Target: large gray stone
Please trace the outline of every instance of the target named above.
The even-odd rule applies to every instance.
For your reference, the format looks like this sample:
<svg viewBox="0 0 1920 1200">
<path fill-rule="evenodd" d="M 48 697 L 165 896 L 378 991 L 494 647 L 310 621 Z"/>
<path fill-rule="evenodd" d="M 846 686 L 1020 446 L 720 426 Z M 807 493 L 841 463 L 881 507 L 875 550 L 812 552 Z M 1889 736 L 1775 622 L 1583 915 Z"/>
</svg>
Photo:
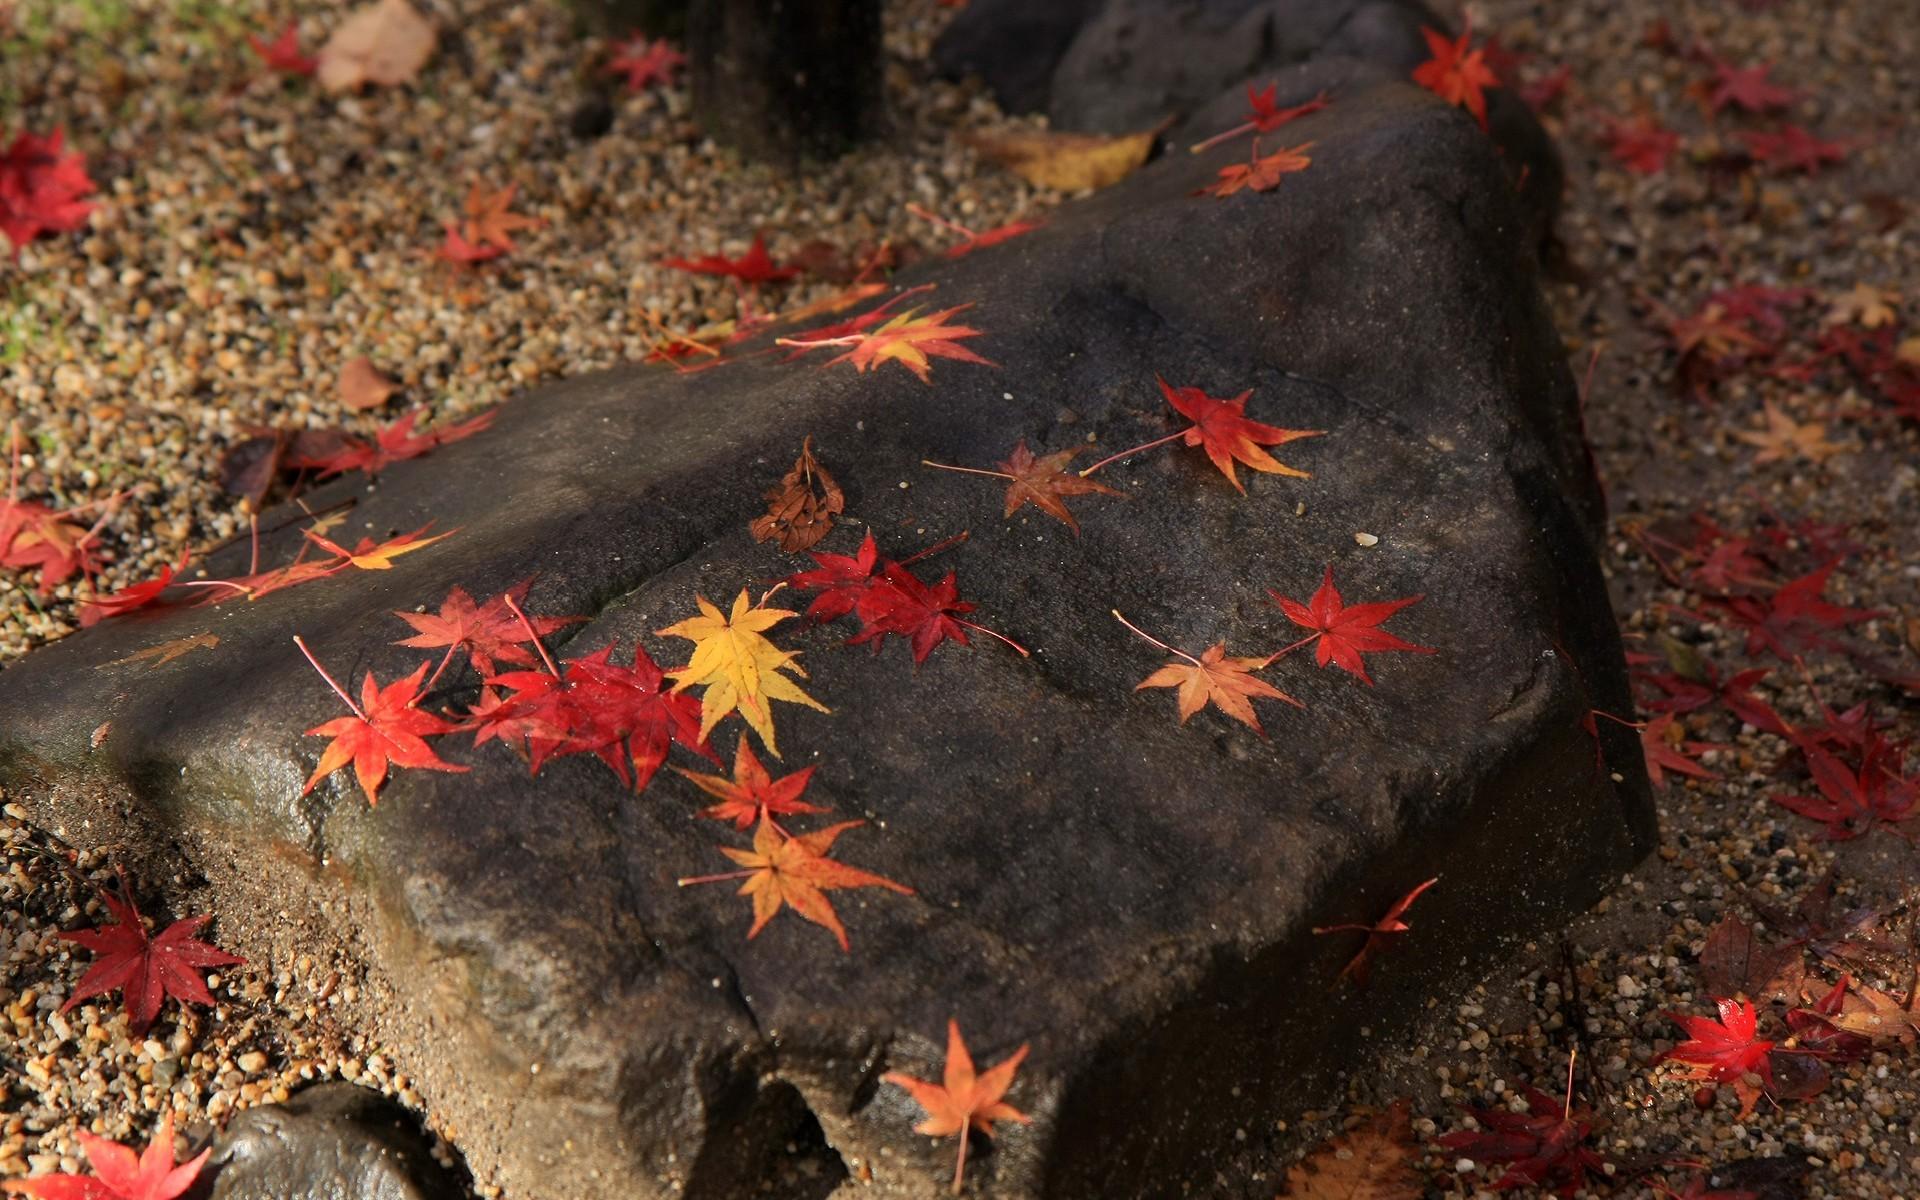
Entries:
<svg viewBox="0 0 1920 1200">
<path fill-rule="evenodd" d="M 251 1108 L 237 1115 L 219 1137 L 208 1165 L 213 1181 L 210 1200 L 457 1200 L 466 1193 L 456 1174 L 435 1161 L 415 1119 L 397 1104 L 372 1090 L 345 1083 L 324 1083 L 303 1090 L 283 1104 Z"/>
<path fill-rule="evenodd" d="M 1192 195 L 1245 145 L 1170 157 L 1005 245 L 902 277 L 985 332 L 966 343 L 998 366 L 935 360 L 931 386 L 889 363 L 868 374 L 762 353 L 695 376 L 636 368 L 579 378 L 513 400 L 489 432 L 307 500 L 357 497 L 349 532 L 459 529 L 386 572 L 337 577 L 260 600 L 107 622 L 0 673 L 0 783 L 74 842 L 121 844 L 149 880 L 203 874 L 222 943 L 251 957 L 332 948 L 367 964 L 371 1002 L 347 1014 L 388 1045 L 482 1180 L 526 1197 L 738 1196 L 750 1178 L 804 1192 L 843 1168 L 795 1169 L 785 1145 L 825 1145 L 876 1180 L 863 1195 L 935 1196 L 954 1148 L 911 1133 L 918 1112 L 883 1071 L 937 1077 L 946 1020 L 957 1017 L 982 1063 L 1033 1044 L 1010 1100 L 1035 1117 L 972 1158 L 976 1195 L 1066 1198 L 1236 1194 L 1278 1118 L 1323 1101 L 1367 1038 L 1334 978 L 1358 939 L 1312 936 L 1313 925 L 1372 919 L 1418 880 L 1442 877 L 1411 914 L 1414 930 L 1375 970 L 1364 1023 L 1378 1040 L 1483 966 L 1503 942 L 1550 928 L 1593 901 L 1650 844 L 1651 809 L 1633 735 L 1584 725 L 1590 708 L 1628 711 L 1618 642 L 1593 550 L 1602 510 L 1578 437 L 1573 384 L 1536 285 L 1523 213 L 1495 147 L 1472 122 L 1415 87 L 1391 82 L 1353 91 L 1297 126 L 1315 161 L 1270 194 Z M 340 675 L 397 677 L 420 661 L 387 611 L 436 603 L 453 583 L 489 595 L 532 575 L 534 611 L 591 616 L 553 639 L 564 655 L 637 642 L 671 666 L 688 645 L 652 632 L 808 563 L 748 538 L 747 524 L 806 436 L 847 491 L 849 518 L 823 548 L 850 553 L 866 528 L 896 557 L 970 528 L 972 539 L 922 569 L 955 569 L 975 617 L 1033 648 L 941 646 L 915 671 L 903 647 L 842 649 L 846 627 L 778 626 L 832 714 L 780 706 L 784 770 L 818 764 L 811 798 L 873 823 L 840 842 L 845 859 L 918 888 L 918 893 L 836 892 L 854 953 L 787 913 L 749 943 L 747 904 L 728 888 L 677 889 L 676 876 L 725 868 L 714 845 L 742 840 L 694 814 L 704 798 L 668 770 L 637 798 L 585 756 L 531 777 L 503 748 L 439 744 L 469 774 L 399 771 L 371 809 L 343 775 L 301 797 L 321 743 L 301 733 L 341 711 L 291 645 L 300 632 Z M 1224 395 L 1252 388 L 1251 416 L 1327 435 L 1284 448 L 1313 478 L 1249 477 L 1239 496 L 1195 449 L 1165 446 L 1102 474 L 1130 496 L 1079 501 L 1080 537 L 1030 509 L 1008 521 L 992 481 L 920 468 L 921 458 L 985 467 L 1013 446 L 1121 448 L 1174 429 L 1154 376 Z M 1296 636 L 1264 590 L 1305 597 L 1330 561 L 1350 603 L 1425 593 L 1389 627 L 1439 653 L 1376 656 L 1374 689 L 1297 653 L 1265 673 L 1307 707 L 1262 706 L 1270 741 L 1209 711 L 1180 726 L 1170 693 L 1133 689 L 1166 659 L 1107 615 L 1115 608 L 1178 647 L 1266 653 Z M 221 642 L 152 670 L 118 659 L 199 632 Z M 431 705 L 471 703 L 473 677 L 444 681 Z"/>
</svg>

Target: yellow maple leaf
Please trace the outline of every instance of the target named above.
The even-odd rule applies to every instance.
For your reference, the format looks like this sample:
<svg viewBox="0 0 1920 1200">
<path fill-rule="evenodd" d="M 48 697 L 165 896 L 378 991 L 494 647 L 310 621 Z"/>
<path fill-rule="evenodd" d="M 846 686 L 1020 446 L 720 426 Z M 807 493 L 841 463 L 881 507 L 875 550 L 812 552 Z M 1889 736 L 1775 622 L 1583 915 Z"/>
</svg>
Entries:
<svg viewBox="0 0 1920 1200">
<path fill-rule="evenodd" d="M 728 615 L 702 596 L 695 596 L 702 614 L 656 631 L 659 635 L 686 638 L 696 644 L 688 665 L 668 673 L 675 693 L 703 685 L 701 739 L 726 715 L 738 711 L 760 738 L 768 752 L 779 758 L 770 704 L 774 700 L 803 704 L 822 712 L 832 711 L 802 691 L 782 670 L 806 678 L 806 673 L 797 663 L 798 652 L 782 650 L 764 636 L 766 630 L 797 614 L 791 610 L 750 606 L 747 589 L 742 588 Z"/>
</svg>

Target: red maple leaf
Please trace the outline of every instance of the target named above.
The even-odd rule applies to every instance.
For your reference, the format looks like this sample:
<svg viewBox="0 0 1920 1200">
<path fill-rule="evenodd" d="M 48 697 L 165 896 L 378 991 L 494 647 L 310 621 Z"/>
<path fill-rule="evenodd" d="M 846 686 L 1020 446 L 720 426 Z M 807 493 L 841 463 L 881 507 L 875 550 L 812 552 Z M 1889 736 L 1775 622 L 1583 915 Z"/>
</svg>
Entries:
<svg viewBox="0 0 1920 1200">
<path fill-rule="evenodd" d="M 1664 713 L 1642 724 L 1640 735 L 1647 773 L 1652 787 L 1664 788 L 1664 773 L 1668 771 L 1704 779 L 1719 779 L 1720 775 L 1687 756 L 1725 748 L 1713 743 L 1681 740 L 1674 713 Z"/>
<path fill-rule="evenodd" d="M 1629 121 L 1604 116 L 1605 127 L 1602 136 L 1614 158 L 1636 174 L 1655 174 L 1664 169 L 1670 156 L 1681 145 L 1679 135 L 1662 127 L 1654 117 L 1648 114 L 1642 114 Z"/>
<path fill-rule="evenodd" d="M 1798 744 L 1807 761 L 1814 782 L 1820 794 L 1776 796 L 1775 801 L 1792 812 L 1825 824 L 1824 837 L 1830 841 L 1852 840 L 1877 826 L 1889 828 L 1910 818 L 1920 797 L 1920 786 L 1899 772 L 1900 749 L 1875 736 L 1873 748 L 1857 771 L 1806 737 Z"/>
<path fill-rule="evenodd" d="M 133 584 L 108 595 L 90 597 L 82 606 L 79 617 L 82 628 L 89 627 L 104 620 L 138 610 L 152 604 L 166 588 L 173 585 L 178 574 L 186 569 L 190 561 L 190 552 L 183 552 L 178 566 L 164 566 L 157 578 Z"/>
<path fill-rule="evenodd" d="M 1394 903 L 1380 920 L 1372 924 L 1341 924 L 1313 928 L 1312 933 L 1319 934 L 1348 931 L 1367 933 L 1362 947 L 1342 969 L 1336 979 L 1352 978 L 1356 986 L 1364 987 L 1369 979 L 1372 959 L 1388 945 L 1391 939 L 1410 931 L 1411 927 L 1404 919 L 1406 913 L 1422 893 L 1437 883 L 1439 877 L 1433 877 L 1416 886 Z"/>
<path fill-rule="evenodd" d="M 1841 1027 L 1834 1022 L 1845 1010 L 1851 977 L 1843 974 L 1831 990 L 1811 1007 L 1800 1007 L 1789 1010 L 1785 1017 L 1791 1036 L 1791 1046 L 1783 1046 L 1776 1053 L 1801 1054 L 1820 1060 L 1838 1062 L 1859 1061 L 1872 1052 L 1873 1040 L 1867 1036 Z"/>
<path fill-rule="evenodd" d="M 1306 641 L 1317 641 L 1316 660 L 1320 667 L 1332 662 L 1373 686 L 1365 666 L 1363 654 L 1390 651 L 1437 653 L 1435 648 L 1413 644 L 1379 628 L 1386 619 L 1423 599 L 1423 593 L 1390 601 L 1347 606 L 1335 585 L 1329 563 L 1322 583 L 1306 605 L 1269 590 L 1270 597 L 1296 625 L 1316 631 Z"/>
<path fill-rule="evenodd" d="M 957 1194 L 962 1190 L 969 1135 L 975 1130 L 991 1138 L 995 1121 L 1010 1120 L 1026 1125 L 1030 1118 L 1003 1100 L 1029 1050 L 1027 1043 L 985 1072 L 977 1072 L 956 1020 L 950 1018 L 946 1059 L 940 1085 L 898 1072 L 887 1072 L 880 1080 L 904 1088 L 928 1117 L 914 1127 L 916 1132 L 933 1137 L 958 1136 L 959 1142 L 952 1190 Z"/>
<path fill-rule="evenodd" d="M 414 627 L 415 636 L 396 641 L 395 645 L 427 649 L 445 647 L 445 655 L 425 686 L 429 689 L 456 652 L 464 651 L 472 668 L 483 677 L 495 673 L 497 662 L 531 666 L 536 660 L 523 646 L 543 635 L 585 618 L 577 617 L 531 617 L 532 630 L 526 629 L 508 607 L 508 598 L 523 602 L 532 580 L 524 580 L 482 605 L 476 605 L 471 596 L 457 584 L 451 587 L 436 613 L 397 611 L 392 614 Z"/>
<path fill-rule="evenodd" d="M 1016 220 L 983 232 L 978 232 L 910 202 L 906 207 L 910 213 L 960 235 L 965 240 L 945 250 L 945 256 L 950 259 L 957 259 L 973 252 L 1025 234 L 1045 224 L 1040 220 Z"/>
<path fill-rule="evenodd" d="M 1469 1112 L 1483 1128 L 1479 1131 L 1459 1131 L 1439 1137 L 1438 1144 L 1482 1162 L 1512 1164 L 1494 1185 L 1496 1190 L 1541 1186 L 1568 1198 L 1585 1186 L 1589 1175 L 1604 1175 L 1606 1160 L 1583 1144 L 1593 1131 L 1591 1113 L 1556 1100 L 1527 1085 L 1517 1089 L 1528 1104 L 1529 1112 L 1522 1114 L 1503 1109 L 1468 1108 Z"/>
<path fill-rule="evenodd" d="M 95 205 L 81 198 L 97 190 L 85 169 L 84 157 L 78 152 L 64 153 L 65 129 L 57 129 L 50 137 L 42 138 L 22 130 L 4 154 L 0 154 L 0 234 L 5 236 L 16 260 L 21 248 L 42 233 L 67 232 L 82 229 Z"/>
<path fill-rule="evenodd" d="M 656 84 L 670 84 L 673 76 L 687 61 L 685 55 L 663 39 L 650 41 L 642 34 L 635 33 L 630 39 L 612 44 L 613 53 L 605 68 L 608 73 L 624 76 L 629 91 L 640 91 Z"/>
<path fill-rule="evenodd" d="M 1430 59 L 1415 68 L 1412 78 L 1453 106 L 1464 108 L 1471 113 L 1483 129 L 1487 128 L 1485 88 L 1499 86 L 1499 79 L 1485 61 L 1484 50 L 1468 50 L 1472 31 L 1469 25 L 1456 42 L 1432 28 L 1423 27 L 1422 32 L 1429 49 Z"/>
<path fill-rule="evenodd" d="M 1740 1118 L 1749 1115 L 1762 1094 L 1773 1087 L 1771 1055 L 1775 1042 L 1757 1036 L 1757 1012 L 1752 1004 L 1733 999 L 1717 999 L 1718 1020 L 1669 1012 L 1666 1016 L 1686 1029 L 1688 1039 L 1655 1057 L 1654 1066 L 1671 1060 L 1687 1067 L 1686 1077 L 1716 1086 L 1725 1085 L 1733 1087 L 1741 1103 Z"/>
<path fill-rule="evenodd" d="M 745 830 L 760 820 L 778 815 L 826 812 L 825 808 L 805 802 L 800 799 L 816 767 L 809 766 L 774 780 L 752 750 L 748 737 L 742 732 L 738 742 L 732 778 L 680 769 L 681 774 L 720 802 L 703 809 L 703 814 L 718 820 L 733 821 L 738 829 Z"/>
<path fill-rule="evenodd" d="M 459 266 L 469 265 L 498 258 L 507 252 L 505 248 L 491 243 L 473 243 L 462 234 L 459 223 L 442 219 L 445 235 L 443 242 L 434 252 L 435 257 Z"/>
<path fill-rule="evenodd" d="M 1881 610 L 1854 609 L 1831 603 L 1822 598 L 1829 577 L 1838 564 L 1836 560 L 1779 587 L 1769 596 L 1707 597 L 1705 604 L 1735 625 L 1747 630 L 1745 653 L 1752 656 L 1764 650 L 1790 662 L 1812 649 L 1842 649 L 1828 634 L 1843 628 L 1885 615 Z"/>
<path fill-rule="evenodd" d="M 192 1188 L 213 1150 L 211 1146 L 185 1162 L 175 1164 L 173 1117 L 169 1111 L 143 1153 L 138 1155 L 129 1147 L 80 1129 L 76 1134 L 94 1171 L 88 1176 L 60 1174 L 0 1182 L 0 1190 L 41 1200 L 174 1200 Z"/>
<path fill-rule="evenodd" d="M 251 47 L 269 69 L 289 74 L 309 76 L 315 73 L 318 65 L 317 59 L 302 54 L 299 47 L 298 20 L 289 20 L 271 44 L 256 34 L 248 34 L 247 39 Z"/>
<path fill-rule="evenodd" d="M 439 716 L 416 708 L 427 669 L 425 662 L 409 675 L 381 687 L 370 669 L 364 677 L 358 705 L 320 665 L 298 636 L 295 640 L 317 672 L 353 712 L 308 730 L 306 735 L 332 738 L 300 794 L 305 795 L 335 770 L 351 763 L 357 780 L 370 805 L 377 804 L 377 794 L 392 765 L 454 772 L 466 772 L 470 768 L 443 762 L 423 738 L 452 732 L 458 727 Z"/>
<path fill-rule="evenodd" d="M 1517 90 L 1524 102 L 1537 113 L 1544 112 L 1564 95 L 1572 78 L 1572 64 L 1564 63 L 1558 67 L 1522 83 Z"/>
<path fill-rule="evenodd" d="M 98 544 L 98 528 L 84 530 L 66 520 L 70 512 L 55 512 L 35 503 L 9 498 L 0 501 L 0 567 L 38 572 L 38 595 L 48 596 L 56 587 L 78 573 L 90 579 L 98 565 L 91 552 Z"/>
<path fill-rule="evenodd" d="M 1199 153 L 1245 132 L 1270 133 L 1295 120 L 1327 107 L 1329 102 L 1327 93 L 1324 89 L 1311 99 L 1299 105 L 1283 108 L 1277 106 L 1278 84 L 1276 80 L 1257 92 L 1251 82 L 1247 86 L 1249 111 L 1245 122 L 1191 147 L 1192 153 Z"/>
<path fill-rule="evenodd" d="M 317 469 L 322 480 L 354 469 L 373 475 L 393 463 L 419 457 L 440 446 L 465 439 L 490 427 L 497 414 L 491 410 L 464 421 L 416 433 L 415 426 L 427 410 L 420 408 L 406 413 L 380 429 L 372 442 L 345 435 L 327 444 L 324 453 L 311 453 L 297 449 L 290 451 L 284 461 L 290 469 Z"/>
<path fill-rule="evenodd" d="M 214 1003 L 200 972 L 208 968 L 242 964 L 246 961 L 197 939 L 194 934 L 212 917 L 206 915 L 174 921 L 158 937 L 150 937 L 129 892 L 123 901 L 103 892 L 101 896 L 117 922 L 106 927 L 58 935 L 88 950 L 97 957 L 60 1010 L 67 1013 L 84 1000 L 120 989 L 132 1036 L 142 1037 L 156 1020 L 165 998 L 169 996 L 184 1004 L 210 1006 Z"/>
<path fill-rule="evenodd" d="M 1783 172 L 1797 169 L 1811 175 L 1826 165 L 1836 164 L 1844 160 L 1847 148 L 1844 142 L 1822 140 L 1796 125 L 1787 125 L 1777 132 L 1761 131 L 1744 131 L 1741 135 L 1754 159 Z"/>
<path fill-rule="evenodd" d="M 856 555 L 850 556 L 825 552 L 814 552 L 810 554 L 817 565 L 816 570 L 793 573 L 781 582 L 800 589 L 819 591 L 804 613 L 816 623 L 826 623 L 853 612 L 875 581 L 874 572 L 879 560 L 875 538 L 869 528 Z"/>
<path fill-rule="evenodd" d="M 1795 93 L 1772 83 L 1768 78 L 1773 63 L 1738 68 L 1718 58 L 1709 57 L 1715 74 L 1708 100 L 1711 110 L 1717 113 L 1730 104 L 1752 113 L 1762 113 L 1775 108 L 1783 108 L 1795 98 Z"/>
<path fill-rule="evenodd" d="M 716 253 L 692 259 L 675 257 L 663 260 L 665 266 L 694 273 L 734 278 L 751 285 L 789 280 L 801 274 L 800 268 L 791 266 L 783 267 L 776 265 L 766 250 L 763 236 L 757 233 L 749 250 L 735 260 Z"/>
</svg>

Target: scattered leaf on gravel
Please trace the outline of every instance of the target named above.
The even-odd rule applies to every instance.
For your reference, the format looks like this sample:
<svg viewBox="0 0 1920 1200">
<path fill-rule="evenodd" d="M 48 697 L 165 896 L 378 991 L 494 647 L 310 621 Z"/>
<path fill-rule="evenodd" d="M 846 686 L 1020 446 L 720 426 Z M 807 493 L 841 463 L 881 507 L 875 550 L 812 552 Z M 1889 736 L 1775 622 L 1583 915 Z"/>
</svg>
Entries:
<svg viewBox="0 0 1920 1200">
<path fill-rule="evenodd" d="M 350 91 L 368 83 L 387 86 L 411 82 L 432 55 L 438 38 L 433 26 L 405 0 L 378 0 L 355 11 L 337 29 L 317 54 L 317 82 L 328 92 Z"/>
<path fill-rule="evenodd" d="M 1014 132 L 994 135 L 976 134 L 966 139 L 975 149 L 1036 186 L 1071 192 L 1108 187 L 1129 175 L 1147 160 L 1164 125 L 1133 134 L 1111 136 L 1075 133 L 1037 132 Z"/>
</svg>

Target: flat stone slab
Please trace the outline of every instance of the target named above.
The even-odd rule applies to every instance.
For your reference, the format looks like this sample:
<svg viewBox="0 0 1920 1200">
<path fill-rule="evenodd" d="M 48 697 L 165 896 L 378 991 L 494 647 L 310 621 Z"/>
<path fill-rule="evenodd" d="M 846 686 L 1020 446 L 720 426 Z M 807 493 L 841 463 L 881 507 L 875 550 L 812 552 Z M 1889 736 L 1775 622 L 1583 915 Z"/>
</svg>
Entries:
<svg viewBox="0 0 1920 1200">
<path fill-rule="evenodd" d="M 1314 161 L 1270 193 L 1195 197 L 1248 143 L 1172 155 L 1015 240 L 899 279 L 982 332 L 964 344 L 997 366 L 935 358 L 930 375 L 749 352 L 698 375 L 636 367 L 575 379 L 519 397 L 479 436 L 307 498 L 358 500 L 339 536 L 386 536 L 433 522 L 452 536 L 379 572 L 353 572 L 258 600 L 108 621 L 0 673 L 0 784 L 72 842 L 118 845 L 146 881 L 197 874 L 222 944 L 250 957 L 340 945 L 367 964 L 379 1002 L 351 1014 L 392 1050 L 481 1181 L 515 1196 L 730 1197 L 775 1172 L 787 1126 L 810 1117 L 842 1163 L 873 1175 L 869 1196 L 941 1195 L 955 1147 L 910 1132 L 920 1113 L 885 1071 L 938 1078 L 948 1018 L 957 1018 L 981 1064 L 1032 1045 L 1008 1100 L 1034 1117 L 970 1156 L 970 1189 L 994 1197 L 1160 1197 L 1246 1175 L 1277 1119 L 1323 1100 L 1354 1055 L 1486 964 L 1502 940 L 1538 933 L 1587 906 L 1649 846 L 1653 818 L 1634 736 L 1585 715 L 1629 706 L 1614 625 L 1592 549 L 1602 509 L 1579 440 L 1574 388 L 1535 281 L 1527 221 L 1496 148 L 1472 121 L 1414 86 L 1358 86 L 1290 130 Z M 807 798 L 834 811 L 796 824 L 865 818 L 835 853 L 917 890 L 834 892 L 853 950 L 787 912 L 748 941 L 749 905 L 729 887 L 677 888 L 678 877 L 728 868 L 715 848 L 747 839 L 696 813 L 709 799 L 669 770 L 637 798 L 588 755 L 552 763 L 537 777 L 500 745 L 435 744 L 467 774 L 397 770 L 371 808 L 344 771 L 302 797 L 323 742 L 302 733 L 342 711 L 292 645 L 299 633 L 341 678 L 398 678 L 423 661 L 390 611 L 437 605 L 453 584 L 485 597 L 531 577 L 530 610 L 590 616 L 550 639 L 569 658 L 615 642 L 678 666 L 690 645 L 656 631 L 811 564 L 747 533 L 807 436 L 846 492 L 846 516 L 820 549 L 850 554 L 869 530 L 893 558 L 971 530 L 968 541 L 917 567 L 927 579 L 954 569 L 973 618 L 1030 647 L 940 645 L 916 670 L 905 646 L 843 647 L 849 624 L 782 623 L 769 636 L 803 655 L 806 690 L 833 711 L 778 705 L 779 772 L 817 767 Z M 1388 627 L 1438 653 L 1374 655 L 1375 688 L 1298 652 L 1261 673 L 1306 706 L 1256 702 L 1271 739 L 1207 710 L 1179 724 L 1172 693 L 1135 687 L 1168 659 L 1113 620 L 1114 608 L 1173 646 L 1266 655 L 1299 636 L 1266 590 L 1304 599 L 1330 563 L 1349 603 L 1425 594 Z M 1103 454 L 1177 430 L 1155 377 L 1223 397 L 1251 389 L 1250 417 L 1325 434 L 1281 449 L 1308 479 L 1241 472 L 1243 496 L 1195 448 L 1164 446 L 1101 472 L 1128 496 L 1076 499 L 1080 535 L 1029 507 L 1007 519 L 997 481 L 922 468 L 922 458 L 986 468 L 1023 440 L 1040 452 L 1097 443 Z M 1418 881 L 1438 875 L 1359 1002 L 1335 978 L 1359 938 L 1311 935 L 1312 926 L 1373 920 Z M 478 681 L 463 669 L 441 680 L 429 708 L 473 704 Z M 129 655 L 208 633 L 219 642 L 162 664 Z M 296 529 L 268 538 L 265 562 L 291 558 Z M 729 759 L 741 722 L 730 717 L 713 742 Z M 239 547 L 211 562 L 217 575 L 246 569 Z M 676 748 L 673 765 L 714 769 Z"/>
</svg>

